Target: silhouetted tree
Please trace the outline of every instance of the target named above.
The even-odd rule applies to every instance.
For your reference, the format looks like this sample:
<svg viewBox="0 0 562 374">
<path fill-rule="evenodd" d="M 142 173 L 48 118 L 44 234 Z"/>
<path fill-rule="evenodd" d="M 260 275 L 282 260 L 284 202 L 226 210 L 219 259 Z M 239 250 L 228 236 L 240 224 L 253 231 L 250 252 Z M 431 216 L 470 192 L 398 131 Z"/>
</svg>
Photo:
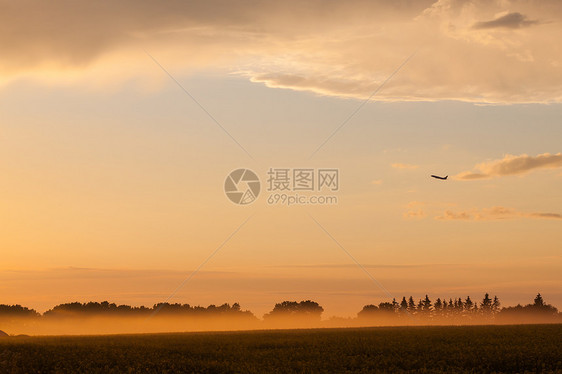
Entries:
<svg viewBox="0 0 562 374">
<path fill-rule="evenodd" d="M 474 310 L 473 311 L 474 304 L 471 299 L 470 296 L 467 296 L 464 303 L 464 310 L 469 314 L 473 312 Z"/>
<path fill-rule="evenodd" d="M 400 304 L 400 311 L 402 312 L 406 312 L 408 309 L 408 303 L 405 297 L 406 296 L 404 296 Z"/>
<path fill-rule="evenodd" d="M 443 297 L 442 306 L 442 311 L 441 313 L 443 317 L 447 317 L 449 314 L 449 308 L 448 304 L 445 297 L 444 299 Z"/>
<path fill-rule="evenodd" d="M 434 311 L 436 316 L 438 317 L 442 317 L 443 315 L 443 304 L 440 298 L 437 298 L 436 302 L 434 304 Z"/>
<path fill-rule="evenodd" d="M 510 322 L 511 323 L 516 323 L 527 320 L 531 320 L 534 322 L 559 322 L 560 315 L 556 307 L 545 303 L 540 293 L 535 298 L 533 304 L 529 304 L 525 306 L 518 305 L 514 307 L 504 307 L 498 314 L 498 319 Z"/>
<path fill-rule="evenodd" d="M 309 300 L 305 300 L 307 301 L 301 301 L 299 304 L 298 312 L 303 314 L 309 316 L 320 319 L 322 313 L 323 313 L 324 309 L 316 302 Z"/>
<path fill-rule="evenodd" d="M 298 302 L 294 301 L 284 301 L 281 303 L 275 304 L 274 309 L 269 313 L 263 316 L 265 318 L 286 317 L 297 318 L 301 318 L 320 321 L 321 315 L 324 310 L 319 304 L 315 302 L 310 300 Z"/>
<path fill-rule="evenodd" d="M 480 310 L 482 314 L 486 316 L 490 316 L 492 313 L 492 301 L 490 298 L 488 293 L 486 293 L 481 303 L 480 304 Z"/>
<path fill-rule="evenodd" d="M 496 296 L 494 296 L 494 299 L 492 303 L 492 312 L 495 314 L 499 312 L 501 304 L 499 298 Z"/>
<path fill-rule="evenodd" d="M 397 303 L 395 298 L 394 297 L 392 301 L 393 311 L 396 312 L 397 312 L 400 306 L 398 302 Z"/>
<path fill-rule="evenodd" d="M 538 293 L 534 300 L 534 306 L 539 308 L 544 306 L 544 301 L 540 293 Z"/>
<path fill-rule="evenodd" d="M 22 306 L 18 304 L 10 305 L 0 304 L 0 318 L 5 317 L 37 317 L 40 315 L 34 309 L 30 309 Z"/>
<path fill-rule="evenodd" d="M 250 311 L 242 311 L 239 304 L 235 303 L 232 307 L 227 303 L 217 306 L 212 304 L 207 307 L 197 306 L 193 307 L 188 304 L 178 304 L 162 303 L 154 304 L 152 308 L 142 307 L 132 307 L 128 305 L 118 305 L 104 301 L 102 302 L 89 302 L 84 304 L 77 302 L 62 304 L 56 306 L 44 313 L 44 317 L 66 317 L 92 315 L 121 316 L 148 315 L 152 315 L 157 311 L 159 313 L 155 316 L 167 316 L 171 315 L 178 316 L 216 316 L 224 314 L 256 318 Z"/>
<path fill-rule="evenodd" d="M 408 302 L 408 311 L 412 314 L 414 314 L 416 311 L 416 305 L 412 296 L 410 296 Z"/>
<path fill-rule="evenodd" d="M 528 305 L 524 307 L 527 309 L 533 312 L 537 312 L 545 314 L 554 314 L 558 313 L 558 309 L 553 306 L 549 304 L 545 303 L 540 293 L 538 293 L 534 300 L 534 303 Z"/>
<path fill-rule="evenodd" d="M 422 302 L 422 310 L 424 314 L 428 317 L 430 316 L 433 309 L 431 300 L 429 298 L 427 294 L 426 294 L 424 299 Z"/>
<path fill-rule="evenodd" d="M 387 302 L 381 302 L 379 305 L 379 310 L 383 312 L 389 313 L 394 313 L 395 310 L 394 305 L 393 303 Z"/>
<path fill-rule="evenodd" d="M 397 317 L 398 315 L 397 310 L 392 302 L 382 302 L 377 306 L 371 304 L 364 306 L 362 310 L 358 314 L 358 318 L 363 319 L 375 319 L 377 318 L 383 321 L 387 321 Z"/>
<path fill-rule="evenodd" d="M 378 311 L 379 310 L 378 307 L 372 304 L 368 304 L 370 305 L 365 305 L 362 309 L 358 314 L 358 318 L 363 319 L 361 318 L 366 318 L 374 316 Z"/>
</svg>

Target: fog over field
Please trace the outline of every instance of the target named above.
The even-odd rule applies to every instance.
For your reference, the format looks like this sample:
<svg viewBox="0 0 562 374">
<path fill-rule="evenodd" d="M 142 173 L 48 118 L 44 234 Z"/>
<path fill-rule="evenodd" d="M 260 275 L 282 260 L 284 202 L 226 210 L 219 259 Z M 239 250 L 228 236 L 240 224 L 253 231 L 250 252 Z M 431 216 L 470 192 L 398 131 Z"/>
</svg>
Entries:
<svg viewBox="0 0 562 374">
<path fill-rule="evenodd" d="M 470 297 L 446 301 L 439 298 L 433 302 L 428 296 L 415 303 L 413 297 L 403 298 L 401 303 L 394 301 L 366 305 L 352 318 L 323 316 L 324 308 L 312 300 L 286 301 L 276 304 L 272 310 L 260 318 L 248 310 L 243 310 L 238 303 L 233 304 L 211 305 L 207 307 L 162 303 L 150 307 L 134 307 L 106 302 L 75 303 L 61 304 L 41 314 L 33 310 L 17 305 L 12 306 L 0 305 L 0 328 L 12 335 L 89 335 L 195 331 L 216 331 L 315 328 L 385 326 L 457 325 L 562 323 L 562 315 L 555 307 L 546 303 L 539 293 L 533 302 L 524 306 L 502 307 L 498 297 L 490 298 L 488 294 L 479 302 L 473 302 Z"/>
</svg>

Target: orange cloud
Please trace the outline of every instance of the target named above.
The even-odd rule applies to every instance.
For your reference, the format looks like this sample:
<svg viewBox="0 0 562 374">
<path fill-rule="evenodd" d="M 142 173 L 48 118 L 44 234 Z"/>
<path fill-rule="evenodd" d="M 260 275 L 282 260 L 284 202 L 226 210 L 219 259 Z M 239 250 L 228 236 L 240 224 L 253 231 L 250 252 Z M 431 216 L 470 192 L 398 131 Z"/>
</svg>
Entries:
<svg viewBox="0 0 562 374">
<path fill-rule="evenodd" d="M 448 210 L 444 212 L 442 216 L 435 217 L 436 219 L 443 220 L 471 220 L 472 218 L 471 214 L 470 214 L 466 212 L 462 212 L 456 213 Z"/>
<path fill-rule="evenodd" d="M 407 0 L 396 2 L 381 0 L 282 2 L 235 0 L 182 1 L 178 0 L 154 1 L 119 1 L 53 0 L 48 2 L 0 0 L 0 44 L 3 50 L 0 65 L 0 84 L 23 76 L 59 82 L 61 77 L 68 78 L 75 72 L 81 80 L 93 76 L 105 82 L 109 73 L 119 82 L 146 74 L 140 71 L 145 48 L 178 74 L 201 68 L 236 74 L 267 86 L 341 97 L 368 98 L 413 51 L 420 50 L 375 98 L 384 101 L 412 101 L 457 100 L 488 103 L 562 102 L 562 51 L 550 46 L 557 45 L 562 21 L 562 1 L 542 0 L 540 7 L 530 0 L 438 0 Z"/>
<path fill-rule="evenodd" d="M 524 154 L 517 156 L 511 155 L 507 155 L 502 159 L 479 164 L 475 166 L 476 172 L 466 171 L 459 174 L 454 178 L 464 180 L 486 179 L 496 177 L 525 174 L 537 169 L 547 169 L 562 168 L 562 153 L 553 154 L 545 153 L 535 156 L 531 156 Z"/>
<path fill-rule="evenodd" d="M 495 207 L 482 209 L 479 210 L 475 209 L 467 211 L 454 212 L 447 209 L 442 215 L 434 217 L 438 220 L 462 220 L 473 221 L 496 220 L 522 218 L 539 219 L 562 219 L 562 214 L 533 212 L 533 213 L 522 212 L 509 208 L 498 206 Z"/>
<path fill-rule="evenodd" d="M 408 209 L 403 215 L 404 218 L 409 219 L 421 219 L 427 216 L 426 215 L 426 214 L 422 207 L 426 204 L 425 203 L 417 201 L 412 201 L 407 205 Z"/>
</svg>

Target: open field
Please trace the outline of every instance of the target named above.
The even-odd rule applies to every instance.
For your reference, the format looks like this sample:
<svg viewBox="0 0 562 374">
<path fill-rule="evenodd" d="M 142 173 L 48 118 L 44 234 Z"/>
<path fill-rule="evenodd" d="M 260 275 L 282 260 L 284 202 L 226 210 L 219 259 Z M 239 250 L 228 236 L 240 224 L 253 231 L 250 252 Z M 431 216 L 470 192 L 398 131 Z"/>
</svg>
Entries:
<svg viewBox="0 0 562 374">
<path fill-rule="evenodd" d="M 396 372 L 413 371 L 426 373 L 449 372 L 562 372 L 562 325 L 519 325 L 512 326 L 400 327 L 231 332 L 61 337 L 13 337 L 0 339 L 0 372 L 13 373 L 102 372 L 106 373 L 137 372 L 250 373 L 329 372 L 337 373 L 356 372 Z"/>
</svg>

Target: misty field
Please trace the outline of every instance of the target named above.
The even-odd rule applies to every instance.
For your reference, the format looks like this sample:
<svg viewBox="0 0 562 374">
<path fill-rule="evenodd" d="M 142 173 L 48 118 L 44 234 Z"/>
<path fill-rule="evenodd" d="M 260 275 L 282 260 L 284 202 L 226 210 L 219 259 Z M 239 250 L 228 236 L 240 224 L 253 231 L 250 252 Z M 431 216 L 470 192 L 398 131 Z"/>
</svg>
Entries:
<svg viewBox="0 0 562 374">
<path fill-rule="evenodd" d="M 177 372 L 200 373 L 307 373 L 315 372 L 340 373 L 404 372 L 409 371 L 428 373 L 447 372 L 451 373 L 468 372 L 562 372 L 562 325 L 521 325 L 515 326 L 393 327 L 344 329 L 288 330 L 269 331 L 194 333 L 62 337 L 13 337 L 0 339 L 0 373 L 86 373 L 149 372 L 168 373 Z"/>
</svg>

